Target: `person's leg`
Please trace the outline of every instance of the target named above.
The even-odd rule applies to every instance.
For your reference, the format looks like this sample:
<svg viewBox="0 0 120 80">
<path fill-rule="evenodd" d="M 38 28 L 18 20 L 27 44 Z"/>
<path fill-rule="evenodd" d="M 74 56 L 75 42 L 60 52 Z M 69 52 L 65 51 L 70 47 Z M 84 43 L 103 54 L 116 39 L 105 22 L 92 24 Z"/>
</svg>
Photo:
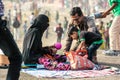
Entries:
<svg viewBox="0 0 120 80">
<path fill-rule="evenodd" d="M 97 51 L 95 51 L 92 56 L 92 61 L 96 64 L 98 64 L 97 57 Z"/>
<path fill-rule="evenodd" d="M 61 37 L 59 36 L 58 35 L 57 42 L 61 42 Z"/>
<path fill-rule="evenodd" d="M 113 50 L 120 50 L 120 22 L 119 24 L 120 20 L 120 16 L 116 16 L 118 17 L 115 17 L 113 21 L 109 31 L 110 37 L 110 49 Z"/>
<path fill-rule="evenodd" d="M 97 54 L 96 51 L 101 45 L 102 44 L 93 44 L 89 46 L 88 49 L 88 59 L 92 61 L 94 60 L 92 60 L 93 58 L 94 53 Z"/>
<path fill-rule="evenodd" d="M 59 42 L 59 37 L 57 35 L 57 42 Z"/>
<path fill-rule="evenodd" d="M 61 40 L 62 36 L 59 37 L 59 41 L 61 44 Z"/>
<path fill-rule="evenodd" d="M 105 39 L 105 43 L 107 43 L 105 45 L 106 49 L 109 49 L 109 39 L 108 35 Z"/>
<path fill-rule="evenodd" d="M 0 30 L 0 47 L 5 55 L 8 56 L 9 62 L 10 62 L 9 66 L 6 80 L 18 80 L 20 75 L 20 71 L 21 67 L 22 59 L 21 53 L 18 48 L 15 41 L 14 40 L 12 35 L 9 30 L 5 27 L 1 27 Z"/>
</svg>

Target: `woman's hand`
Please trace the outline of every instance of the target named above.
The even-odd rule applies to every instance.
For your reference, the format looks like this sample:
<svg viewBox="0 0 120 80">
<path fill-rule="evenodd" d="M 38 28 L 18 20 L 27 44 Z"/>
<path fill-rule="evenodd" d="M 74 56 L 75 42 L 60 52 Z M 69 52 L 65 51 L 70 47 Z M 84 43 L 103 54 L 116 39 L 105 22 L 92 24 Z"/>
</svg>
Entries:
<svg viewBox="0 0 120 80">
<path fill-rule="evenodd" d="M 57 53 L 57 49 L 56 48 L 52 48 L 52 53 L 55 54 Z"/>
</svg>

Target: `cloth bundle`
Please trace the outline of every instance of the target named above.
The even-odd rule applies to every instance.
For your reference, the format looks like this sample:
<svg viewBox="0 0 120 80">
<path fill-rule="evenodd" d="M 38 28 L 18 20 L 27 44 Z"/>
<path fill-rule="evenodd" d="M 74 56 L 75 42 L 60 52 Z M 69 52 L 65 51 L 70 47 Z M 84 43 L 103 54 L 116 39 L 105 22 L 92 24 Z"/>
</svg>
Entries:
<svg viewBox="0 0 120 80">
<path fill-rule="evenodd" d="M 66 52 L 66 55 L 70 62 L 71 69 L 74 70 L 80 70 L 93 69 L 95 65 L 94 63 L 87 59 L 87 54 L 85 53 L 84 55 L 76 54 L 76 52 L 72 51 L 68 52 Z M 84 51 L 80 51 L 79 53 L 83 52 Z M 78 52 L 77 51 L 77 53 L 78 53 Z"/>
<path fill-rule="evenodd" d="M 70 64 L 66 63 L 66 56 L 64 55 L 60 55 L 56 54 L 55 56 L 54 54 L 54 59 L 50 58 L 49 57 L 51 56 L 47 57 L 49 56 L 39 58 L 39 63 L 44 65 L 45 68 L 49 70 L 69 70 L 70 68 Z"/>
</svg>

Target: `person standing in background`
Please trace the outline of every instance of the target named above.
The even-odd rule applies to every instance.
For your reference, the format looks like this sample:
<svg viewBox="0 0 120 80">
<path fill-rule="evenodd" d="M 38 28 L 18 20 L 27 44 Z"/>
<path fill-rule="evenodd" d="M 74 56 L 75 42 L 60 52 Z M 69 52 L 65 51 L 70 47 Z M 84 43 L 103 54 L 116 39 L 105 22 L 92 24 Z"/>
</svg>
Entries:
<svg viewBox="0 0 120 80">
<path fill-rule="evenodd" d="M 67 29 L 68 23 L 67 17 L 64 17 L 63 25 L 64 27 L 64 31 L 68 30 Z"/>
<path fill-rule="evenodd" d="M 110 51 L 116 52 L 116 51 L 120 52 L 120 0 L 108 0 L 108 2 L 111 7 L 102 14 L 102 17 L 106 17 L 112 10 L 112 14 L 114 15 L 114 18 L 110 28 L 109 31 L 110 45 Z"/>
<path fill-rule="evenodd" d="M 104 41 L 103 43 L 100 47 L 100 49 L 105 49 L 105 37 L 104 32 L 105 34 L 105 29 L 104 22 L 102 21 L 100 21 L 98 27 L 98 29 Z"/>
<path fill-rule="evenodd" d="M 31 26 L 34 22 L 35 16 L 34 12 L 32 12 L 29 18 L 30 20 L 30 24 Z"/>
<path fill-rule="evenodd" d="M 28 25 L 27 26 L 27 21 L 25 19 L 23 27 L 24 31 L 24 36 L 26 34 Z"/>
<path fill-rule="evenodd" d="M 55 20 L 57 24 L 59 20 L 59 11 L 56 11 Z"/>
<path fill-rule="evenodd" d="M 61 42 L 62 35 L 64 32 L 62 26 L 61 28 L 61 23 L 58 23 L 58 26 L 56 26 L 56 30 L 55 31 L 57 34 L 57 42 Z"/>
<path fill-rule="evenodd" d="M 64 17 L 63 25 L 64 29 L 63 27 L 64 31 L 64 33 L 63 38 L 65 36 L 67 31 L 66 31 L 68 26 L 68 22 L 67 17 Z"/>
<path fill-rule="evenodd" d="M 20 36 L 19 32 L 20 34 L 20 31 L 19 29 L 21 28 L 19 28 L 21 24 L 17 17 L 16 16 L 13 23 L 14 31 L 14 38 L 15 40 L 19 40 Z"/>
</svg>

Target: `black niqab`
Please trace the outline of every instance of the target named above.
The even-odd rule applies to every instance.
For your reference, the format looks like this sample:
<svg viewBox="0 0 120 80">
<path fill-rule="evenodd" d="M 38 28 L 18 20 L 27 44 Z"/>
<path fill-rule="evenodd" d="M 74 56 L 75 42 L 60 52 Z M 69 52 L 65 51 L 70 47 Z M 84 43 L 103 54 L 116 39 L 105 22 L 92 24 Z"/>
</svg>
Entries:
<svg viewBox="0 0 120 80">
<path fill-rule="evenodd" d="M 23 54 L 23 60 L 25 64 L 34 63 L 32 64 L 36 63 L 38 58 L 44 54 L 42 53 L 46 53 L 49 51 L 47 50 L 42 48 L 42 38 L 44 31 L 48 28 L 49 24 L 48 25 L 49 21 L 49 20 L 47 16 L 43 14 L 40 14 L 34 21 L 33 25 L 31 25 L 26 34 L 24 38 L 23 47 L 23 51 L 22 56 Z"/>
</svg>

